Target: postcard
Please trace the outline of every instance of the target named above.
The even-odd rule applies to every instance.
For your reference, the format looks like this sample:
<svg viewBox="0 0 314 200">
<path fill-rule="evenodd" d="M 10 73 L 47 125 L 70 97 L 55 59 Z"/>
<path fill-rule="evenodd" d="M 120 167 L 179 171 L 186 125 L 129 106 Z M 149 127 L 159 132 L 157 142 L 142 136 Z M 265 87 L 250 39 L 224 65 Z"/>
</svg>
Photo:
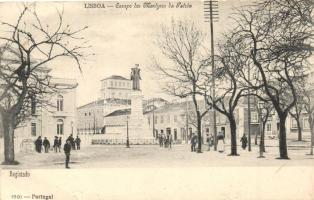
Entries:
<svg viewBox="0 0 314 200">
<path fill-rule="evenodd" d="M 314 135 L 314 109 L 313 0 L 235 0 L 175 1 L 52 1 L 0 2 L 0 161 L 1 199 L 6 200 L 52 199 L 87 200 L 143 199 L 147 200 L 178 199 L 248 199 L 252 200 L 277 199 L 314 199 L 314 171 L 313 141 Z"/>
</svg>

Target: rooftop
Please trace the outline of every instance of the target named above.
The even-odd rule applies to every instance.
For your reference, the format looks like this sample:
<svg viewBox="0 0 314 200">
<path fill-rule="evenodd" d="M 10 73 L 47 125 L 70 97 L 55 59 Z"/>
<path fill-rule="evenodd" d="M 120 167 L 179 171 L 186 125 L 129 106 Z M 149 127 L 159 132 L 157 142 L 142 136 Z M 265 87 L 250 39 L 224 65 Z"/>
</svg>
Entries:
<svg viewBox="0 0 314 200">
<path fill-rule="evenodd" d="M 101 100 L 93 101 L 84 105 L 81 106 L 76 109 L 80 109 L 91 106 L 92 105 L 103 105 L 104 104 L 104 100 L 102 98 Z"/>
<path fill-rule="evenodd" d="M 120 116 L 125 115 L 130 115 L 131 113 L 131 109 L 130 108 L 128 109 L 123 109 L 114 111 L 111 113 L 105 116 L 106 117 Z"/>
<path fill-rule="evenodd" d="M 111 76 L 110 76 L 106 78 L 102 79 L 103 80 L 111 79 L 118 80 L 130 80 L 126 78 L 118 75 L 113 75 Z"/>
</svg>

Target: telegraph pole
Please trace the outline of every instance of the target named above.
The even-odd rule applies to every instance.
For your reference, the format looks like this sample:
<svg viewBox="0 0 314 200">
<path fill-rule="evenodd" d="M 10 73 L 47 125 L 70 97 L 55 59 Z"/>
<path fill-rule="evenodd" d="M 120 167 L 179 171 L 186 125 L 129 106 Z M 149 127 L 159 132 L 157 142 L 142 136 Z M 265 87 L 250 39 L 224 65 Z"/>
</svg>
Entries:
<svg viewBox="0 0 314 200">
<path fill-rule="evenodd" d="M 188 122 L 189 124 L 188 116 L 189 118 L 188 113 L 188 101 L 186 98 L 186 143 L 188 143 L 189 131 L 189 127 Z"/>
<path fill-rule="evenodd" d="M 204 14 L 205 22 L 209 22 L 210 24 L 211 47 L 211 53 L 212 81 L 212 95 L 213 103 L 215 100 L 215 78 L 214 71 L 215 73 L 214 54 L 214 28 L 213 24 L 214 20 L 216 23 L 218 20 L 218 1 L 216 0 L 211 0 L 209 1 L 204 1 Z M 217 134 L 216 115 L 216 111 L 214 108 L 214 106 L 212 106 L 213 120 L 214 144 L 214 150 L 217 151 Z"/>
<path fill-rule="evenodd" d="M 155 135 L 155 113 L 154 115 L 155 109 L 155 103 L 154 105 L 155 100 L 153 98 L 153 114 L 152 118 L 153 132 L 153 137 L 156 138 L 157 138 L 157 135 Z"/>
<path fill-rule="evenodd" d="M 251 112 L 250 97 L 250 89 L 248 89 L 248 151 L 251 151 Z M 248 82 L 250 82 L 250 67 L 248 67 Z"/>
</svg>

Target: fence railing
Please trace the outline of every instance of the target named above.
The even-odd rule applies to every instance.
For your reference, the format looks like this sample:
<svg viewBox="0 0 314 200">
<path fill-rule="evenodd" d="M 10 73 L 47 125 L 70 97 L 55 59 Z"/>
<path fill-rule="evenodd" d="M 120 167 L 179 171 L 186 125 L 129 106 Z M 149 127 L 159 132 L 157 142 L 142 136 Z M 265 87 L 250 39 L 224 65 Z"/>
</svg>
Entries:
<svg viewBox="0 0 314 200">
<path fill-rule="evenodd" d="M 126 143 L 126 139 L 92 139 L 91 142 L 92 145 L 125 145 Z M 158 144 L 158 140 L 154 139 L 130 139 L 129 142 L 130 144 L 135 145 L 154 145 Z"/>
</svg>

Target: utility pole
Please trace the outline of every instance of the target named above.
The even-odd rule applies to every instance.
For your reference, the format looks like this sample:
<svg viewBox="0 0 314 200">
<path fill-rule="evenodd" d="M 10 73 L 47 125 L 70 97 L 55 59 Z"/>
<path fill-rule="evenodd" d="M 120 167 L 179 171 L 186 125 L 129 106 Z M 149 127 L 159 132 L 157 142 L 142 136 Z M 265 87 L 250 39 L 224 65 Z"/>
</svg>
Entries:
<svg viewBox="0 0 314 200">
<path fill-rule="evenodd" d="M 248 151 L 251 151 L 251 111 L 250 96 L 250 89 L 248 89 Z M 248 67 L 248 82 L 250 82 L 250 67 Z"/>
<path fill-rule="evenodd" d="M 126 129 L 127 127 L 127 133 L 126 144 L 126 148 L 130 148 L 129 137 L 129 126 L 128 122 L 129 120 L 129 116 L 127 116 L 126 127 L 127 125 Z"/>
<path fill-rule="evenodd" d="M 155 100 L 153 98 L 153 116 L 152 120 L 153 130 L 153 137 L 155 137 L 156 139 L 157 135 L 155 135 L 155 114 L 154 116 L 155 105 L 154 104 Z"/>
<path fill-rule="evenodd" d="M 211 0 L 209 1 L 204 1 L 204 12 L 205 22 L 209 22 L 210 24 L 211 47 L 211 53 L 212 81 L 212 95 L 213 103 L 215 100 L 215 77 L 214 73 L 215 73 L 214 53 L 214 27 L 213 25 L 214 19 L 216 23 L 218 20 L 218 1 L 216 0 Z M 213 120 L 214 144 L 214 150 L 217 151 L 217 132 L 216 115 L 216 111 L 214 108 L 214 106 L 212 106 Z"/>
<path fill-rule="evenodd" d="M 188 117 L 189 119 L 188 110 L 188 101 L 186 98 L 186 143 L 188 143 L 189 129 L 189 125 L 188 124 L 189 122 Z"/>
</svg>

